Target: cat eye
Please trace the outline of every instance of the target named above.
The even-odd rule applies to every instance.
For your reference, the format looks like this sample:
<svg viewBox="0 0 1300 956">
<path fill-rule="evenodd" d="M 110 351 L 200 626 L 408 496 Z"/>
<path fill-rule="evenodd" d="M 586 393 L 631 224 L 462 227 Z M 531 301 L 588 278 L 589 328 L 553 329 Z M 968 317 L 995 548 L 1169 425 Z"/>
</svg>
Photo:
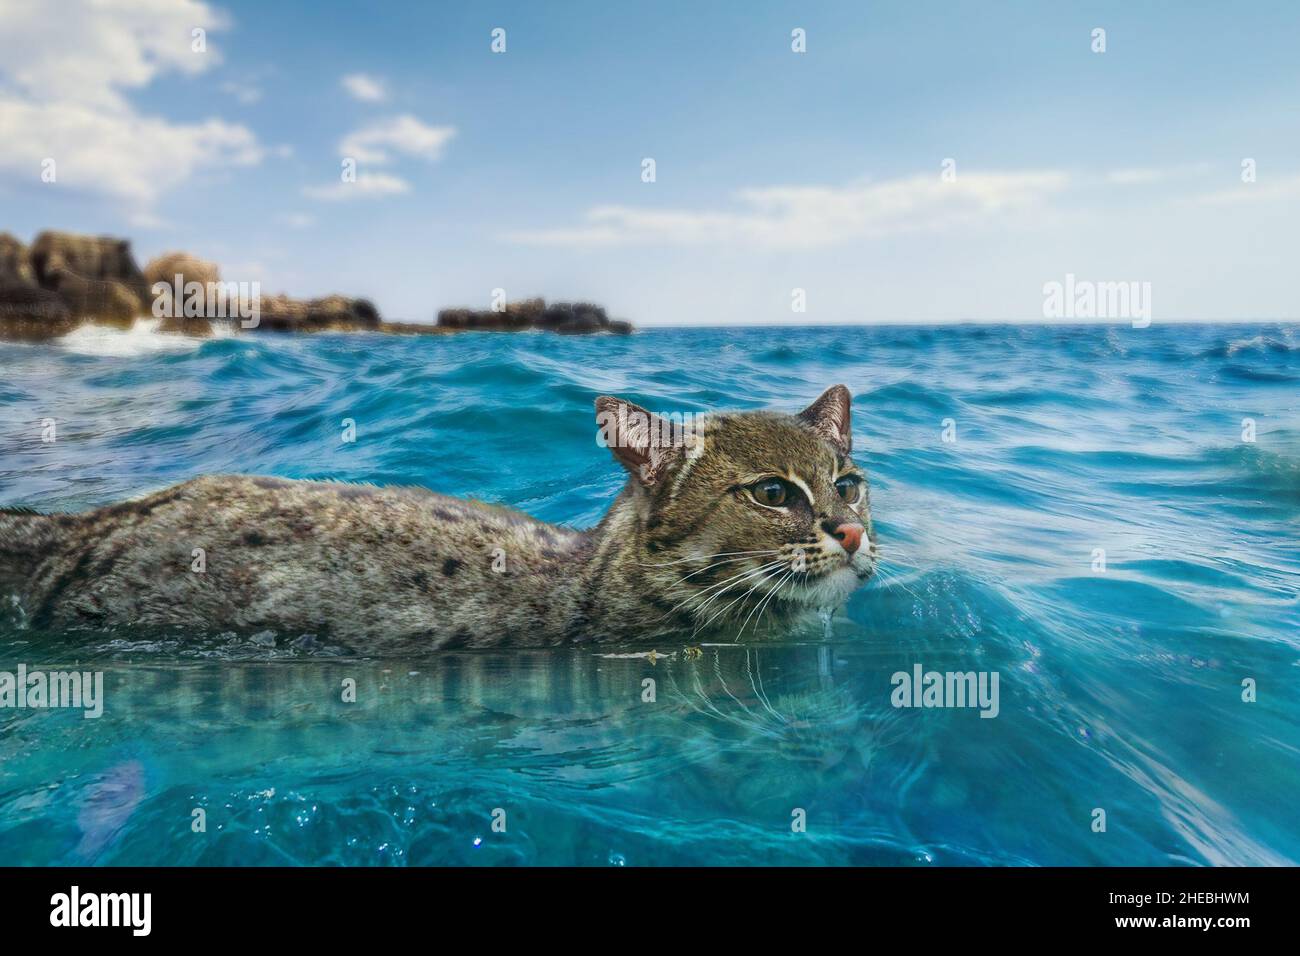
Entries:
<svg viewBox="0 0 1300 956">
<path fill-rule="evenodd" d="M 856 475 L 845 475 L 836 480 L 835 487 L 842 500 L 849 504 L 857 503 L 861 494 L 861 481 Z"/>
<path fill-rule="evenodd" d="M 779 507 L 784 505 L 793 498 L 793 490 L 788 482 L 775 478 L 767 478 L 748 486 L 749 492 L 757 503 L 770 507 Z"/>
</svg>

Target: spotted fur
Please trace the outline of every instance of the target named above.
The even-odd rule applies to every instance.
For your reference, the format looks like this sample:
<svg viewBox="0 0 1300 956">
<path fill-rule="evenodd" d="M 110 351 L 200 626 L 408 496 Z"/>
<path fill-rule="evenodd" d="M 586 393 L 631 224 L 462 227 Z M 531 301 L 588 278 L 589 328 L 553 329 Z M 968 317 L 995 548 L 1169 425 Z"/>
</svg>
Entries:
<svg viewBox="0 0 1300 956">
<path fill-rule="evenodd" d="M 364 651 L 395 647 L 481 647 L 599 641 L 645 642 L 676 638 L 767 633 L 787 627 L 803 613 L 840 604 L 874 569 L 874 545 L 865 481 L 858 502 L 846 502 L 834 486 L 837 477 L 862 474 L 849 456 L 848 391 L 837 385 L 800 416 L 763 412 L 720 414 L 705 418 L 697 448 L 673 441 L 656 449 L 647 429 L 607 427 L 611 414 L 657 423 L 646 411 L 614 398 L 598 399 L 598 421 L 614 455 L 632 474 L 599 526 L 584 532 L 544 523 L 517 511 L 417 489 L 241 476 L 203 476 L 143 498 L 72 516 L 0 510 L 0 594 L 12 595 L 18 624 L 40 629 L 130 629 L 184 634 L 273 631 L 288 639 L 308 632 Z M 750 487 L 766 476 L 778 476 L 800 492 L 785 508 L 757 503 Z M 855 522 L 865 530 L 862 546 L 850 555 L 830 529 Z"/>
</svg>

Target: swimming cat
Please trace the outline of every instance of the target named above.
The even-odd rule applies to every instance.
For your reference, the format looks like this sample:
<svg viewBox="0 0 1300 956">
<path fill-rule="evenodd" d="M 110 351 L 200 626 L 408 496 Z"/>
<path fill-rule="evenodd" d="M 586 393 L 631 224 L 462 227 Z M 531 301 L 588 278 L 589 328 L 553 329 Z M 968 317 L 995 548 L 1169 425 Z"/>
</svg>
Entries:
<svg viewBox="0 0 1300 956">
<path fill-rule="evenodd" d="M 866 475 L 851 459 L 850 392 L 837 384 L 797 415 L 762 411 L 706 415 L 691 428 L 614 397 L 596 399 L 599 438 L 630 473 L 625 486 L 598 526 L 586 532 L 548 524 L 513 509 L 443 496 L 423 489 L 240 476 L 203 476 L 145 497 L 81 514 L 46 515 L 0 509 L 0 597 L 13 598 L 21 620 L 35 629 L 119 628 L 170 633 L 273 631 L 287 638 L 309 633 L 362 651 L 396 646 L 437 648 L 735 638 L 784 630 L 812 611 L 837 607 L 875 571 L 875 548 Z"/>
</svg>

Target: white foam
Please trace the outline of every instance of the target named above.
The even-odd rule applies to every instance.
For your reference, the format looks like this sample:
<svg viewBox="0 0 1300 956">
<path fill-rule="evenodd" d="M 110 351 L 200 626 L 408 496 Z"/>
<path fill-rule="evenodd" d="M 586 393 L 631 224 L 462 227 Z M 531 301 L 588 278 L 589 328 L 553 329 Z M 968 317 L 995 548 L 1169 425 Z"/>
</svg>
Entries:
<svg viewBox="0 0 1300 956">
<path fill-rule="evenodd" d="M 129 329 L 119 329 L 101 325 L 85 323 L 56 340 L 56 344 L 68 351 L 85 355 L 131 357 L 161 352 L 189 351 L 199 347 L 206 339 L 177 333 L 165 333 L 157 331 L 162 320 L 152 317 L 139 317 Z M 229 337 L 237 333 L 227 323 L 213 322 L 213 338 Z"/>
</svg>

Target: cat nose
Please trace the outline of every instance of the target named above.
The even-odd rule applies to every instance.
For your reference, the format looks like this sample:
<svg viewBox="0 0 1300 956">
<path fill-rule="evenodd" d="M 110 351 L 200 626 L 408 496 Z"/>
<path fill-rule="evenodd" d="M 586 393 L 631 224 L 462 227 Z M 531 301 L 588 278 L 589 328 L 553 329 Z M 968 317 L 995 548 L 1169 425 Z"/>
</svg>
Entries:
<svg viewBox="0 0 1300 956">
<path fill-rule="evenodd" d="M 837 525 L 827 520 L 823 525 L 824 530 L 839 542 L 846 552 L 851 555 L 857 551 L 861 544 L 864 529 L 861 524 L 854 522 L 845 522 Z"/>
</svg>

